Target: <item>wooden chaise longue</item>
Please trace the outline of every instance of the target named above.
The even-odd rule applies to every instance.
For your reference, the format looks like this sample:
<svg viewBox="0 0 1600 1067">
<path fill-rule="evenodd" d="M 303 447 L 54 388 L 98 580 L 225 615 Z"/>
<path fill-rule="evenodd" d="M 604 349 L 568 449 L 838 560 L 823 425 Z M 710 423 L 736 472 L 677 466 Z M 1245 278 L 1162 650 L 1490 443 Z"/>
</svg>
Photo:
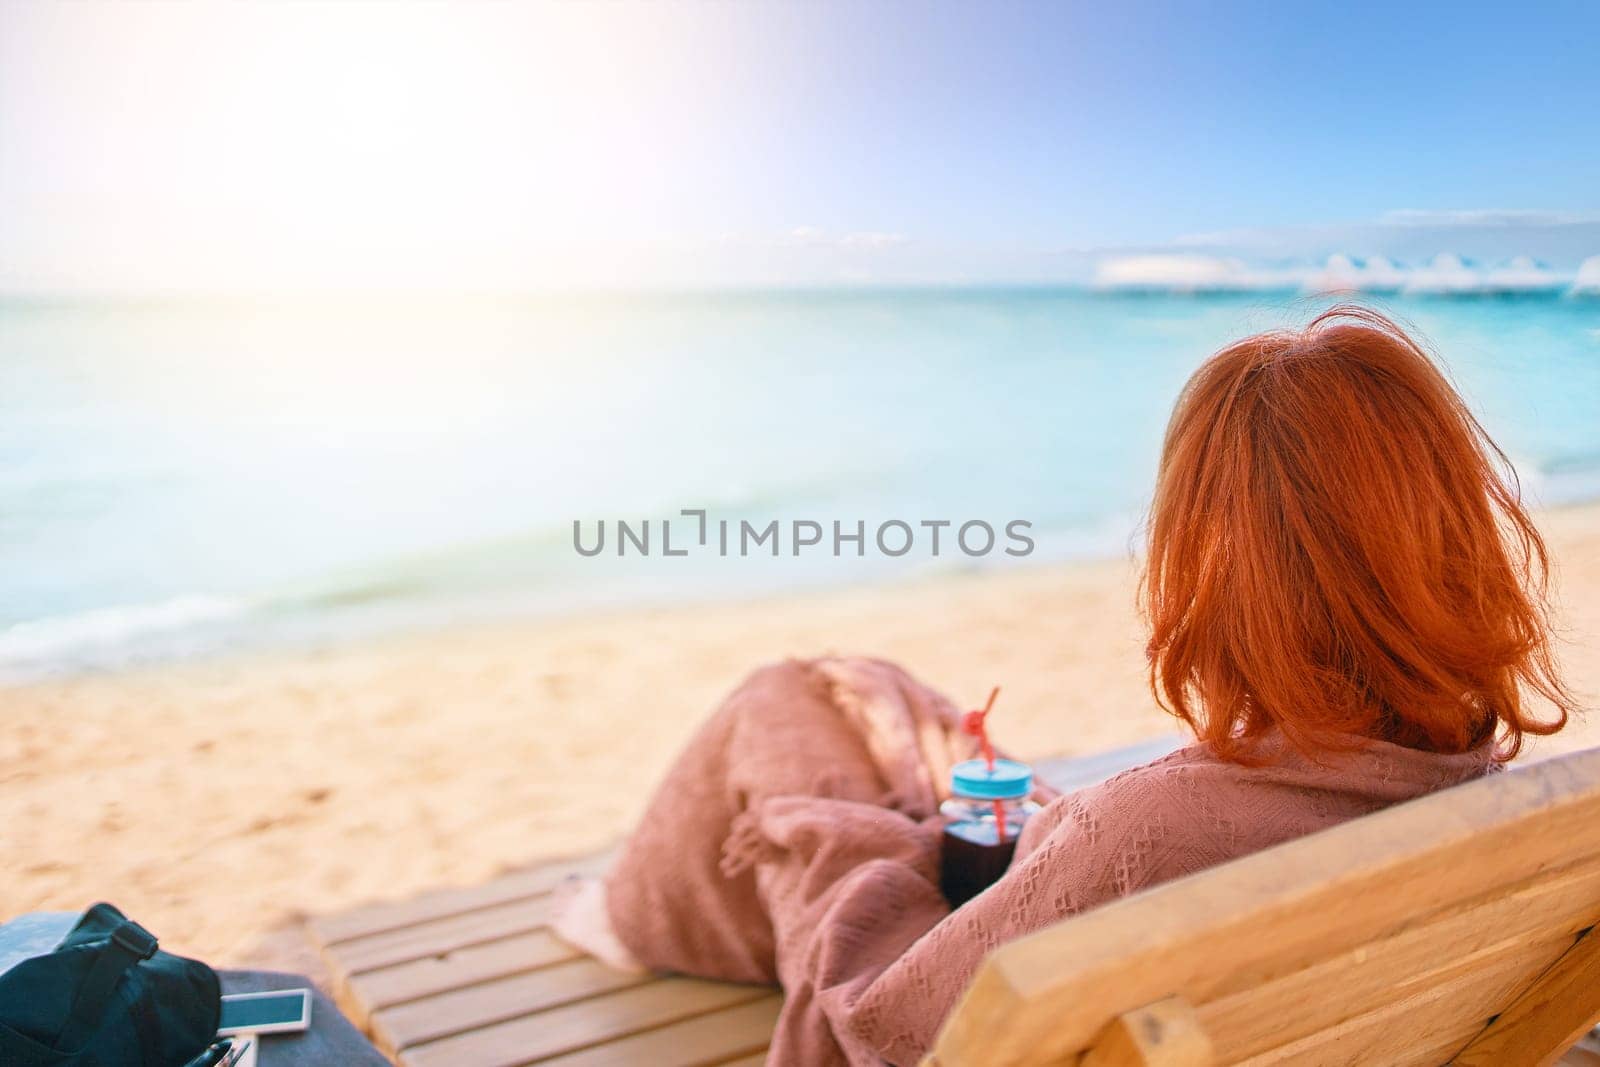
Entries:
<svg viewBox="0 0 1600 1067">
<path fill-rule="evenodd" d="M 1600 1044 L 1585 1036 L 1600 1018 L 1600 748 L 1539 763 L 1434 794 L 1141 893 L 995 949 L 946 1025 L 928 1064 L 944 1067 L 1276 1064 L 1499 1067 L 1556 1063 L 1600 1067 Z M 548 930 L 551 891 L 568 873 L 599 869 L 593 859 L 513 873 L 481 886 L 365 908 L 311 923 L 344 1008 L 396 1062 L 409 1067 L 547 1067 L 760 1065 L 782 997 L 771 989 L 667 976 L 643 977 L 615 972 L 560 943 Z M 1072 789 L 1161 754 L 1172 745 L 1156 742 L 1090 758 L 1039 764 L 1046 779 Z"/>
</svg>

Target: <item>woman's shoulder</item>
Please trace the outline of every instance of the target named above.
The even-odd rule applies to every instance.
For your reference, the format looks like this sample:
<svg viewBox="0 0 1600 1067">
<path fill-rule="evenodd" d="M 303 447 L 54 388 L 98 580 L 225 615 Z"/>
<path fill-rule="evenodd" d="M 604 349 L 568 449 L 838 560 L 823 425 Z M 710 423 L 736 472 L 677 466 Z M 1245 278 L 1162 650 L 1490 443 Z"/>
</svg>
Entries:
<svg viewBox="0 0 1600 1067">
<path fill-rule="evenodd" d="M 1113 797 L 1125 802 L 1147 795 L 1168 792 L 1190 793 L 1196 790 L 1306 796 L 1338 796 L 1350 802 L 1380 804 L 1405 800 L 1470 780 L 1494 769 L 1491 745 L 1461 753 L 1440 753 L 1411 749 L 1378 740 L 1355 738 L 1345 747 L 1310 753 L 1296 746 L 1280 731 L 1270 729 L 1244 743 L 1229 759 L 1218 755 L 1208 743 L 1198 742 L 1178 749 L 1161 758 L 1122 772 L 1091 788 L 1102 797 Z"/>
<path fill-rule="evenodd" d="M 1453 755 L 1414 751 L 1378 743 L 1318 757 L 1300 751 L 1280 737 L 1266 737 L 1250 747 L 1248 762 L 1224 759 L 1203 743 L 1192 745 L 1056 800 L 1042 814 L 1049 815 L 1036 839 L 1077 828 L 1094 836 L 1133 836 L 1156 847 L 1166 841 L 1232 856 L 1372 812 L 1481 775 L 1491 767 L 1488 750 Z"/>
<path fill-rule="evenodd" d="M 1205 743 L 1195 743 L 1178 749 L 1150 762 L 1127 769 L 1075 794 L 1084 800 L 1123 806 L 1155 803 L 1175 795 L 1185 795 L 1199 788 L 1232 787 L 1251 777 L 1250 768 L 1218 758 Z"/>
<path fill-rule="evenodd" d="M 1036 842 L 1068 832 L 1093 840 L 1116 835 L 1120 827 L 1136 824 L 1144 834 L 1159 836 L 1188 827 L 1196 811 L 1195 798 L 1199 794 L 1227 789 L 1238 778 L 1237 769 L 1215 758 L 1204 745 L 1191 745 L 1056 798 L 1041 811 L 1029 836 Z"/>
<path fill-rule="evenodd" d="M 1070 905 L 1061 914 L 1066 914 L 1226 859 L 1236 852 L 1228 814 L 1239 810 L 1238 798 L 1228 795 L 1236 787 L 1237 773 L 1199 746 L 1191 746 L 1055 799 L 1031 822 L 1018 848 L 1036 869 L 1051 872 L 1042 881 L 1070 888 Z"/>
</svg>

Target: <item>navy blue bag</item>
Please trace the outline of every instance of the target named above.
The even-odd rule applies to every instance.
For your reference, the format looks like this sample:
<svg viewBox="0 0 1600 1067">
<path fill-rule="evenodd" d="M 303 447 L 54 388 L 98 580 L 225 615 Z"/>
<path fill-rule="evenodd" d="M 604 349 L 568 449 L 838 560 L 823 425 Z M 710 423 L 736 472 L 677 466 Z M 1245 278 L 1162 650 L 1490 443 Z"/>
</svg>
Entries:
<svg viewBox="0 0 1600 1067">
<path fill-rule="evenodd" d="M 25 959 L 0 976 L 0 1063 L 7 1067 L 178 1067 L 209 1062 L 220 1015 L 220 989 L 217 974 L 206 964 L 159 951 L 156 938 L 109 903 L 92 906 L 53 952 Z"/>
</svg>

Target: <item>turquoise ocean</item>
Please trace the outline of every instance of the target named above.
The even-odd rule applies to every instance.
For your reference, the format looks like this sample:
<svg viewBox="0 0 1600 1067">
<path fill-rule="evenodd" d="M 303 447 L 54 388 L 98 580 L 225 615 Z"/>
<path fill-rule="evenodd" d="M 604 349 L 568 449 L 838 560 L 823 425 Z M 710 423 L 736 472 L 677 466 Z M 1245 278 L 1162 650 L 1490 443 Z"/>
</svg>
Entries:
<svg viewBox="0 0 1600 1067">
<path fill-rule="evenodd" d="M 1185 377 L 1208 352 L 1245 333 L 1303 321 L 1331 300 L 1290 293 L 1106 293 L 1080 289 L 932 289 L 562 296 L 0 300 L 0 679 L 29 678 L 272 645 L 328 642 L 387 630 L 762 593 L 1128 551 L 1137 538 L 1166 416 Z M 1512 457 L 1530 501 L 1549 506 L 1600 497 L 1600 300 L 1539 294 L 1393 297 L 1373 302 L 1423 333 L 1489 430 Z M 710 521 L 862 523 L 945 521 L 1028 522 L 1035 548 L 1027 558 L 945 551 L 833 556 L 828 543 L 793 556 L 786 524 L 781 552 L 660 554 L 661 519 L 681 546 L 696 525 L 681 509 L 705 509 Z M 653 554 L 616 555 L 617 520 L 655 527 Z M 590 544 L 604 519 L 613 538 L 600 555 L 575 552 L 573 522 Z"/>
</svg>

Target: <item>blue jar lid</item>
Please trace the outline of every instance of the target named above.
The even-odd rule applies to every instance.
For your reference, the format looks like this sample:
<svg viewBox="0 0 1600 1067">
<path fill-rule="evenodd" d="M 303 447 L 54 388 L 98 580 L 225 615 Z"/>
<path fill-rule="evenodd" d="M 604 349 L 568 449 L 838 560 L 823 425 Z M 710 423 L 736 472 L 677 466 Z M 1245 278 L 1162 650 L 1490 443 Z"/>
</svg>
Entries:
<svg viewBox="0 0 1600 1067">
<path fill-rule="evenodd" d="M 1013 799 L 1025 797 L 1031 792 L 1033 773 L 1029 765 L 1009 759 L 996 759 L 992 772 L 983 759 L 973 759 L 956 764 L 952 769 L 952 789 L 955 794 L 965 797 L 983 799 Z"/>
</svg>

